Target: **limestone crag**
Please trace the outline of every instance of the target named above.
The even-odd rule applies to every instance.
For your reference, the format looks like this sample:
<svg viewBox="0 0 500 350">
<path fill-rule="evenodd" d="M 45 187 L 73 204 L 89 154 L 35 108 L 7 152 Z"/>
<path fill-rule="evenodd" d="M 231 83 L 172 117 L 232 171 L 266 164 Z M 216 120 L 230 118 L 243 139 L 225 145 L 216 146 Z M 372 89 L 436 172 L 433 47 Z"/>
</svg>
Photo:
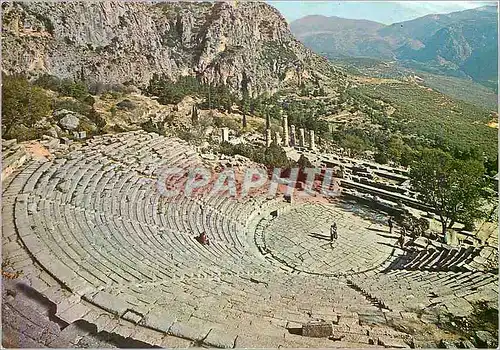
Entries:
<svg viewBox="0 0 500 350">
<path fill-rule="evenodd" d="M 251 94 L 275 91 L 287 84 L 297 85 L 304 80 L 323 78 L 325 74 L 336 81 L 343 76 L 322 59 L 304 47 L 293 37 L 285 20 L 274 8 L 264 3 L 248 2 L 233 4 L 224 2 L 204 3 L 142 3 L 106 2 L 96 3 L 65 3 L 13 3 L 3 4 L 3 66 L 6 73 L 20 73 L 29 72 L 35 75 L 46 73 L 60 77 L 75 78 L 89 82 L 146 84 L 155 72 L 175 80 L 182 75 L 196 75 L 206 82 L 226 84 L 234 90 L 241 91 L 247 90 Z"/>
</svg>

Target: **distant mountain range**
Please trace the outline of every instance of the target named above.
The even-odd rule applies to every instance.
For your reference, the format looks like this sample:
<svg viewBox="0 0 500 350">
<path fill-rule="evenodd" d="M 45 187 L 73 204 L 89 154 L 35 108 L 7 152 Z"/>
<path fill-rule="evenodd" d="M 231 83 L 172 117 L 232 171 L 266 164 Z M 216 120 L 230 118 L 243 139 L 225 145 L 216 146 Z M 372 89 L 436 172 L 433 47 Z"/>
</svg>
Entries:
<svg viewBox="0 0 500 350">
<path fill-rule="evenodd" d="M 430 72 L 472 79 L 487 86 L 496 88 L 498 73 L 497 63 L 498 49 L 498 31 L 497 6 L 485 6 L 479 8 L 446 14 L 427 15 L 413 20 L 388 25 L 366 20 L 355 20 L 336 17 L 327 17 L 319 15 L 307 16 L 292 22 L 290 26 L 292 33 L 309 48 L 330 58 L 355 57 L 370 57 L 388 60 L 397 60 L 409 67 Z"/>
</svg>

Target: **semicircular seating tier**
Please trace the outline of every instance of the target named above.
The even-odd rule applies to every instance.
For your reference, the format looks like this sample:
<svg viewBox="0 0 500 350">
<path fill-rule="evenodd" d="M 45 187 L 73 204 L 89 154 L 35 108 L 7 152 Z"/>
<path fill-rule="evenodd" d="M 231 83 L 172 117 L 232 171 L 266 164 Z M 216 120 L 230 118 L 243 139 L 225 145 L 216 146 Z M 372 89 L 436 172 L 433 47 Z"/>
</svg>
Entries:
<svg viewBox="0 0 500 350">
<path fill-rule="evenodd" d="M 122 318 L 133 320 L 138 324 L 176 336 L 222 347 L 274 347 L 280 344 L 293 347 L 324 346 L 328 339 L 308 339 L 289 333 L 286 329 L 317 318 L 334 320 L 343 315 L 378 315 L 384 320 L 384 312 L 433 302 L 428 292 L 431 288 L 437 297 L 446 296 L 474 273 L 464 275 L 464 280 L 454 281 L 455 272 L 404 271 L 399 270 L 384 274 L 382 268 L 340 279 L 298 271 L 261 252 L 256 242 L 255 229 L 265 213 L 290 204 L 257 196 L 237 200 L 229 197 L 204 193 L 189 197 L 181 194 L 173 198 L 165 198 L 158 189 L 157 181 L 165 167 L 189 169 L 202 165 L 202 161 L 191 147 L 180 140 L 141 131 L 112 135 L 105 135 L 88 140 L 84 146 L 52 161 L 31 161 L 8 185 L 20 188 L 15 201 L 14 218 L 18 236 L 35 260 L 74 295 Z M 390 298 L 390 292 L 381 284 L 400 288 L 401 281 L 418 291 L 412 305 L 404 295 Z M 201 245 L 194 237 L 205 231 L 211 241 L 209 246 Z M 445 294 L 439 292 L 440 280 L 445 281 Z M 295 258 L 284 252 L 284 260 Z M 438 278 L 421 277 L 418 273 Z M 378 301 L 383 301 L 384 311 Z"/>
</svg>

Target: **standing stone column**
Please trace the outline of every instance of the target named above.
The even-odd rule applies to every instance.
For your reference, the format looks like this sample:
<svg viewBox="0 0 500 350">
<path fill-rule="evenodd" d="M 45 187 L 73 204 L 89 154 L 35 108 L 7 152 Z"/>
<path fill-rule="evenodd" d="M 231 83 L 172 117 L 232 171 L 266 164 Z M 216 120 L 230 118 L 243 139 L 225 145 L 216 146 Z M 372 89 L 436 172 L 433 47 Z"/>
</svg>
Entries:
<svg viewBox="0 0 500 350">
<path fill-rule="evenodd" d="M 305 132 L 304 128 L 299 128 L 299 145 L 300 147 L 304 147 L 305 145 Z"/>
<path fill-rule="evenodd" d="M 296 132 L 295 125 L 291 125 L 290 128 L 290 144 L 291 146 L 295 146 L 296 142 Z"/>
<path fill-rule="evenodd" d="M 274 141 L 277 145 L 281 146 L 282 144 L 282 139 L 280 134 L 278 133 L 280 132 L 275 132 L 274 135 Z"/>
<path fill-rule="evenodd" d="M 288 119 L 287 115 L 283 115 L 282 124 L 283 122 L 283 138 L 284 146 L 287 147 L 290 145 L 289 134 L 288 123 Z"/>
<path fill-rule="evenodd" d="M 226 127 L 225 127 L 223 128 L 222 129 L 221 142 L 228 142 L 229 140 L 229 129 Z"/>
<path fill-rule="evenodd" d="M 310 147 L 313 151 L 316 147 L 315 144 L 315 137 L 314 130 L 309 130 L 310 146 Z"/>
<path fill-rule="evenodd" d="M 271 131 L 270 129 L 266 129 L 266 147 L 269 147 L 270 146 L 272 142 L 271 135 Z"/>
<path fill-rule="evenodd" d="M 339 167 L 339 171 L 337 173 L 337 177 L 343 179 L 345 175 L 345 167 L 344 165 L 340 165 Z"/>
</svg>

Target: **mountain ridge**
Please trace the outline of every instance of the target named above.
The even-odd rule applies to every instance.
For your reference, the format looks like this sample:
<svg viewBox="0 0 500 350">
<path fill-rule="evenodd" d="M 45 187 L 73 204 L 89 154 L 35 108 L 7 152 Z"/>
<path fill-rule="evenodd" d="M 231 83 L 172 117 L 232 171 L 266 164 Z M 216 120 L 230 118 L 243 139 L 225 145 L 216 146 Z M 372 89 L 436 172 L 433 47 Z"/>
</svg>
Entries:
<svg viewBox="0 0 500 350">
<path fill-rule="evenodd" d="M 295 21 L 290 24 L 291 31 L 309 48 L 330 58 L 350 56 L 378 58 L 392 60 L 396 59 L 410 66 L 418 65 L 420 69 L 427 64 L 430 71 L 460 77 L 470 77 L 480 83 L 491 84 L 497 80 L 497 64 L 495 63 L 498 50 L 497 45 L 497 6 L 484 6 L 479 8 L 445 14 L 432 14 L 408 21 L 386 25 L 376 22 L 379 26 L 368 26 L 365 20 L 336 19 L 338 17 L 324 17 L 322 21 L 324 28 L 323 33 L 314 33 L 311 29 L 311 24 L 301 19 Z M 337 30 L 339 23 L 347 24 L 350 29 L 358 26 L 358 30 Z M 482 68 L 478 71 L 477 63 L 489 66 L 489 70 Z"/>
</svg>

